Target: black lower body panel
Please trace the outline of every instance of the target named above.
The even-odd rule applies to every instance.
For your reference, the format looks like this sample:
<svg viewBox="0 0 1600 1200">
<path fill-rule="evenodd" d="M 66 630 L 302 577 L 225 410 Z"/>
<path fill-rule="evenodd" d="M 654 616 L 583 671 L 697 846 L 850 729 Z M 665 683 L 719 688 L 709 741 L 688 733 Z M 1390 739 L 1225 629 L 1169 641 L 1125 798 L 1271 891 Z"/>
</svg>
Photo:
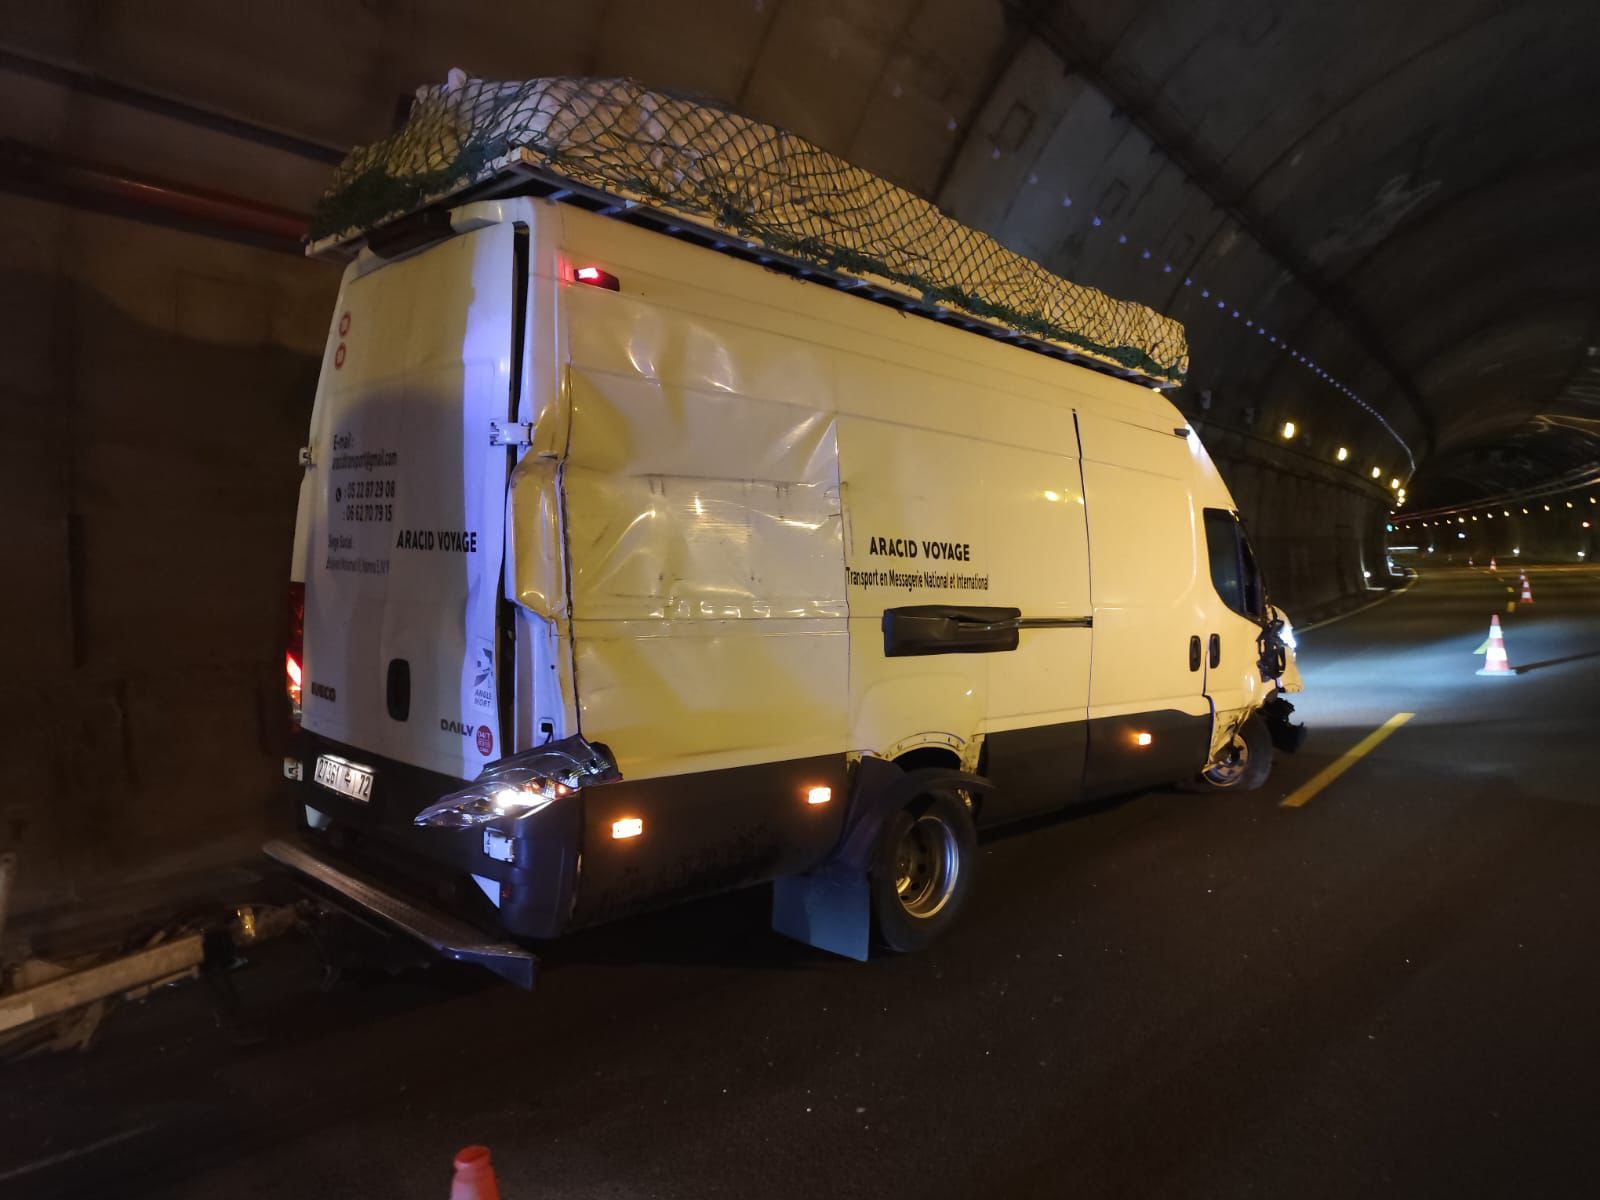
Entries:
<svg viewBox="0 0 1600 1200">
<path fill-rule="evenodd" d="M 1211 714 L 1194 716 L 1171 709 L 1122 716 L 1094 718 L 1088 722 L 1088 745 L 1083 792 L 1084 800 L 1094 800 L 1158 785 L 1174 783 L 1197 775 L 1205 766 L 1209 757 L 1212 722 Z"/>
<path fill-rule="evenodd" d="M 1078 721 L 994 732 L 986 735 L 983 774 L 995 786 L 995 793 L 984 800 L 979 815 L 980 826 L 996 825 L 1059 810 L 1079 800 L 1083 782 L 1087 741 L 1087 721 Z"/>
<path fill-rule="evenodd" d="M 330 830 L 308 830 L 308 836 L 329 839 L 344 860 L 354 862 L 416 894 L 520 938 L 551 938 L 563 931 L 571 914 L 578 873 L 582 812 L 577 803 L 559 803 L 526 817 L 500 817 L 487 824 L 463 830 L 415 826 L 413 817 L 424 807 L 462 786 L 462 780 L 379 756 L 305 732 L 299 751 L 306 782 L 289 783 L 297 806 L 307 806 L 333 821 Z M 334 754 L 373 769 L 371 801 L 357 801 L 310 782 L 318 754 Z M 474 875 L 498 892 L 498 907 L 490 903 L 470 880 Z M 301 807 L 301 827 L 310 825 Z M 492 831 L 495 854 L 488 853 Z"/>
<path fill-rule="evenodd" d="M 544 938 L 627 914 L 808 870 L 826 858 L 838 840 L 846 807 L 849 771 L 843 754 L 592 785 L 529 815 L 500 817 L 468 830 L 417 826 L 413 818 L 422 808 L 461 786 L 461 781 L 304 732 L 299 755 L 306 781 L 290 784 L 297 806 L 308 806 L 332 821 L 331 829 L 306 832 L 335 841 L 343 859 L 368 866 L 385 878 L 515 937 Z M 310 781 L 318 754 L 332 754 L 373 769 L 372 800 L 358 802 Z M 631 839 L 612 836 L 618 820 L 639 820 L 643 831 Z M 482 897 L 468 877 L 490 883 L 499 896 L 498 908 Z M 813 789 L 830 789 L 827 803 L 809 803 Z"/>
</svg>

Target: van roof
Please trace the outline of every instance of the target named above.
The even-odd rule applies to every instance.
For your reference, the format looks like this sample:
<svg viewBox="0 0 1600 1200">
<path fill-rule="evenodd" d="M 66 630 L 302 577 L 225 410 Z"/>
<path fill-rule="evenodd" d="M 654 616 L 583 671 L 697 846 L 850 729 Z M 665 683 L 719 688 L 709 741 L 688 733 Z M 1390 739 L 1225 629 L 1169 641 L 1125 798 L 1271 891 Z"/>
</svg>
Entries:
<svg viewBox="0 0 1600 1200">
<path fill-rule="evenodd" d="M 517 193 L 541 193 L 706 241 L 714 247 L 857 290 L 893 304 L 1163 388 L 1182 383 L 1189 360 L 1183 326 L 1147 308 L 1068 281 L 939 211 L 934 205 L 795 136 L 707 101 L 650 90 L 631 80 L 557 77 L 501 84 L 452 73 L 444 85 L 419 89 L 407 123 L 392 136 L 350 152 L 313 214 L 309 254 L 347 258 L 365 241 L 380 242 L 446 203 Z"/>
</svg>

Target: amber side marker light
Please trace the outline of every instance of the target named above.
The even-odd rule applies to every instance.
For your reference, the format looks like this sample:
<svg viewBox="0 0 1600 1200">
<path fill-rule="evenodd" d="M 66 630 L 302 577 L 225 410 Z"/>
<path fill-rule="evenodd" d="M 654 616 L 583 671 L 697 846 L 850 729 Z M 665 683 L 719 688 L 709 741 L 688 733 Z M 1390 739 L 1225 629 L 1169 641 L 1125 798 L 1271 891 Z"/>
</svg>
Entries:
<svg viewBox="0 0 1600 1200">
<path fill-rule="evenodd" d="M 612 821 L 612 838 L 619 840 L 633 838 L 643 835 L 643 818 L 629 817 Z"/>
<path fill-rule="evenodd" d="M 830 803 L 832 796 L 831 787 L 823 786 L 809 788 L 806 795 L 807 804 L 815 806 Z"/>
<path fill-rule="evenodd" d="M 1138 732 L 1135 736 L 1135 741 L 1138 746 L 1142 747 L 1146 747 L 1152 744 L 1152 735 L 1148 732 Z"/>
</svg>

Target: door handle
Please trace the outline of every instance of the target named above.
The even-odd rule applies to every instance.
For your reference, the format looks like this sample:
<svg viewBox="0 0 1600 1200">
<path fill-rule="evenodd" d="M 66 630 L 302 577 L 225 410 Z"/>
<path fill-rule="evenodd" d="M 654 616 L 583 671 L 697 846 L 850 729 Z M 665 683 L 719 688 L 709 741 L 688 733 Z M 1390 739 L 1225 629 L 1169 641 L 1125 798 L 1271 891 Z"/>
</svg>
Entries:
<svg viewBox="0 0 1600 1200">
<path fill-rule="evenodd" d="M 401 658 L 392 658 L 388 664 L 386 682 L 386 705 L 389 716 L 397 722 L 403 722 L 408 720 L 411 695 L 411 680 L 408 660 Z"/>
<path fill-rule="evenodd" d="M 1221 654 L 1220 635 L 1212 632 L 1209 641 L 1209 654 L 1208 663 L 1209 667 L 1214 669 L 1219 666 Z"/>
<path fill-rule="evenodd" d="M 1192 635 L 1189 642 L 1189 668 L 1192 673 L 1200 670 L 1202 653 L 1201 646 L 1201 640 L 1199 635 Z"/>
</svg>

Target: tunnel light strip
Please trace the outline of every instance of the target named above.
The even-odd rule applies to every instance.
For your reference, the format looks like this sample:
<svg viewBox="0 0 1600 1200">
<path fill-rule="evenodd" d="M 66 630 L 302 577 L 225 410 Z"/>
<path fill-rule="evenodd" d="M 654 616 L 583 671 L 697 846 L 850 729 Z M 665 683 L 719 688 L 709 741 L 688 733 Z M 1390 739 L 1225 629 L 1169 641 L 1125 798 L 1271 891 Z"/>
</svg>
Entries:
<svg viewBox="0 0 1600 1200">
<path fill-rule="evenodd" d="M 1558 498 L 1565 498 L 1566 494 L 1590 490 L 1600 484 L 1600 466 L 1588 466 L 1573 470 L 1552 480 L 1515 491 L 1506 491 L 1466 504 L 1456 504 L 1438 509 L 1419 509 L 1402 516 L 1407 523 L 1422 520 L 1452 520 L 1460 515 L 1499 509 L 1506 509 L 1503 515 L 1510 516 L 1509 510 L 1536 501 Z M 1589 493 L 1589 504 L 1600 504 L 1600 499 Z M 1579 502 L 1578 507 L 1582 507 L 1583 496 L 1576 496 Z"/>
<path fill-rule="evenodd" d="M 1269 344 L 1277 347 L 1339 393 L 1352 401 L 1377 422 L 1402 450 L 1407 460 L 1410 473 L 1415 471 L 1416 461 L 1412 448 L 1380 411 L 1348 385 L 1268 331 L 1253 315 L 1229 307 L 1224 299 L 1216 298 L 1215 309 L 1231 314 L 1231 319 L 1244 321 L 1245 328 L 1254 328 L 1257 336 L 1267 336 Z M 1139 260 L 1153 263 L 1158 261 L 1150 248 L 1141 246 L 1139 250 Z M 1118 246 L 1127 247 L 1130 243 L 1127 232 L 1119 229 L 1116 240 Z M 1090 229 L 1105 228 L 1101 215 L 1093 214 L 1090 221 Z M 1189 289 L 1197 285 L 1192 274 L 1184 277 L 1182 286 Z M 1206 300 L 1212 299 L 1212 291 L 1201 284 L 1200 297 Z M 1173 269 L 1170 262 L 1162 260 L 1162 274 L 1171 274 Z M 1072 203 L 1070 195 L 1063 194 L 1061 202 L 1062 207 L 1070 207 Z M 1028 184 L 1033 185 L 1039 183 L 1037 173 L 1028 176 Z"/>
<path fill-rule="evenodd" d="M 1485 514 L 1492 520 L 1496 514 L 1510 518 L 1513 508 L 1521 508 L 1521 515 L 1537 516 L 1549 511 L 1554 514 L 1592 512 L 1600 505 L 1600 493 L 1590 491 L 1573 499 L 1567 499 L 1563 507 L 1552 510 L 1544 500 L 1559 498 L 1600 485 L 1600 468 L 1586 467 L 1552 481 L 1523 490 L 1505 493 L 1466 505 L 1424 510 L 1406 514 L 1398 520 L 1408 527 L 1412 524 L 1440 525 L 1452 522 L 1463 523 L 1470 517 L 1476 521 L 1478 514 Z M 1539 501 L 1541 507 L 1531 512 L 1526 504 Z"/>
</svg>

